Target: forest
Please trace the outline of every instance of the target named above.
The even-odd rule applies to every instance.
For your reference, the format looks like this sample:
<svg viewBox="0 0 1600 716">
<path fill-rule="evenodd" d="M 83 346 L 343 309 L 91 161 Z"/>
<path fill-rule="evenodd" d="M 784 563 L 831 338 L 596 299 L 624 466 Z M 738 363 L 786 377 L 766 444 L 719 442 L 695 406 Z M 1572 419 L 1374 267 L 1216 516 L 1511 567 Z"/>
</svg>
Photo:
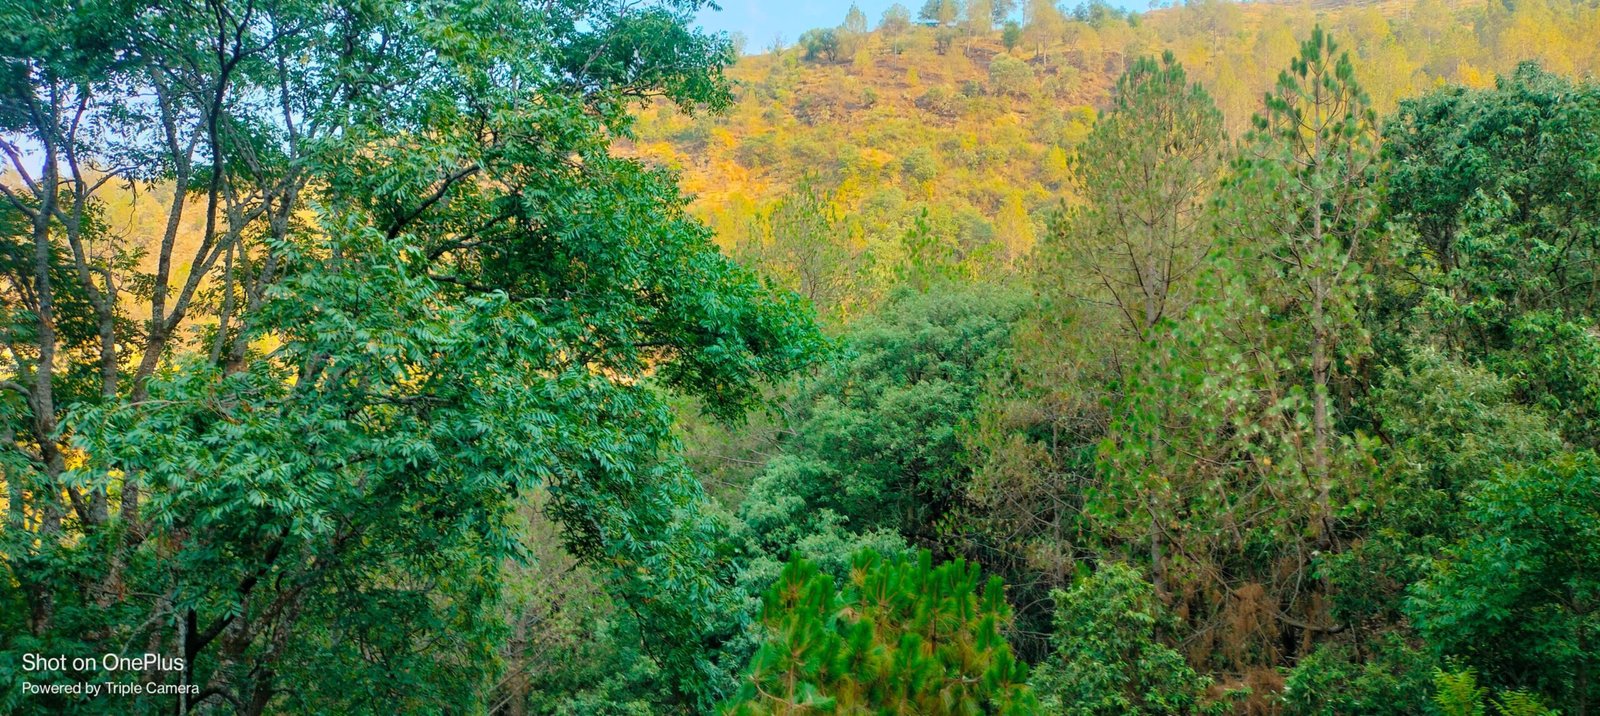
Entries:
<svg viewBox="0 0 1600 716">
<path fill-rule="evenodd" d="M 930 0 L 767 39 L 704 30 L 708 0 L 0 0 L 0 714 L 947 715 L 1600 716 L 1600 5 L 1593 0 L 1191 0 L 1132 11 L 1093 0 Z"/>
</svg>

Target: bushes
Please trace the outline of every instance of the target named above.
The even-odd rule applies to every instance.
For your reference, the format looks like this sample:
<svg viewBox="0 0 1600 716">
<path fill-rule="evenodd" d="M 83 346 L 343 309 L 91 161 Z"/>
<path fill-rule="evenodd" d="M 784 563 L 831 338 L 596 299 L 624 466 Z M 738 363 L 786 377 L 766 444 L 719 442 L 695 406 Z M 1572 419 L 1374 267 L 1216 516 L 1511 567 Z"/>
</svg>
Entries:
<svg viewBox="0 0 1600 716">
<path fill-rule="evenodd" d="M 938 158 L 927 147 L 916 147 L 906 154 L 901 161 L 901 169 L 907 178 L 916 182 L 927 182 L 935 178 L 939 172 Z"/>
<path fill-rule="evenodd" d="M 1045 713 L 1079 716 L 1110 716 L 1220 713 L 1220 709 L 1207 705 L 1206 692 L 1211 680 L 1196 673 L 1181 655 L 1158 639 L 1162 631 L 1170 632 L 1173 626 L 1155 597 L 1153 587 L 1128 565 L 1110 562 L 1069 589 L 1052 594 L 1057 604 L 1052 655 L 1039 665 L 1032 682 L 1038 693 Z"/>
<path fill-rule="evenodd" d="M 949 119 L 955 117 L 960 113 L 956 98 L 952 96 L 951 92 L 942 87 L 936 86 L 930 88 L 917 98 L 914 103 L 919 109 L 940 118 Z"/>
<path fill-rule="evenodd" d="M 1430 658 L 1398 635 L 1390 634 L 1366 644 L 1362 654 L 1345 644 L 1330 644 L 1319 648 L 1305 657 L 1288 673 L 1282 699 L 1286 716 L 1339 716 L 1345 714 L 1362 714 L 1368 716 L 1409 716 L 1425 712 L 1434 687 L 1429 669 Z"/>
<path fill-rule="evenodd" d="M 989 81 L 991 89 L 997 95 L 1006 96 L 1025 97 L 1032 94 L 1035 82 L 1033 69 L 1026 62 L 1004 54 L 994 56 L 989 68 Z"/>
</svg>

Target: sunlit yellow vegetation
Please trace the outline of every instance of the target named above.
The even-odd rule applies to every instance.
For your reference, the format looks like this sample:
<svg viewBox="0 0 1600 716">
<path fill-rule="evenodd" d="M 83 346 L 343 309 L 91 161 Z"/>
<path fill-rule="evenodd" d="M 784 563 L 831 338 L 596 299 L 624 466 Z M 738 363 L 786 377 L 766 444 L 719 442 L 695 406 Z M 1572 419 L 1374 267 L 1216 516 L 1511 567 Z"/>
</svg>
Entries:
<svg viewBox="0 0 1600 716">
<path fill-rule="evenodd" d="M 1402 99 L 1448 83 L 1481 88 L 1529 58 L 1558 74 L 1589 76 L 1600 70 L 1600 9 L 1592 4 L 1553 0 L 1506 3 L 1495 0 L 1380 0 L 1371 2 L 1243 3 L 1206 0 L 1134 14 L 1091 5 L 1066 14 L 1047 3 L 1022 3 L 1020 32 L 1010 50 L 1001 24 L 975 18 L 970 9 L 949 28 L 877 23 L 862 35 L 837 27 L 839 50 L 833 57 L 801 46 L 752 48 L 729 72 L 738 84 L 738 104 L 724 115 L 691 115 L 667 104 L 644 109 L 630 151 L 681 170 L 684 189 L 698 197 L 692 210 L 716 230 L 724 249 L 750 242 L 757 219 L 802 182 L 828 187 L 841 225 L 838 240 L 864 257 L 889 252 L 924 207 L 939 228 L 955 237 L 957 253 L 983 271 L 1014 264 L 1015 256 L 1030 249 L 1050 207 L 1075 200 L 1069 164 L 1099 112 L 1107 106 L 1115 80 L 1135 57 L 1171 51 L 1217 101 L 1231 136 L 1240 136 L 1300 40 L 1318 22 L 1342 40 L 1379 115 L 1388 115 Z"/>
</svg>

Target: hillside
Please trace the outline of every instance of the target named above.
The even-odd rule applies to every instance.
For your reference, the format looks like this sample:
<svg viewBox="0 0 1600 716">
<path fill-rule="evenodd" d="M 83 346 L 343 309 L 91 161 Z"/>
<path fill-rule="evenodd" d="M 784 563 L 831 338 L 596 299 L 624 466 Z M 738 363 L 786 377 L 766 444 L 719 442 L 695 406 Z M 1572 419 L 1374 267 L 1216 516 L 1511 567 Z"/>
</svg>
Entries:
<svg viewBox="0 0 1600 716">
<path fill-rule="evenodd" d="M 1590 76 L 1600 69 L 1600 8 L 1564 0 L 1495 1 L 1385 0 L 1358 3 L 1323 0 L 1311 3 L 1196 2 L 1130 16 L 1098 5 L 1055 14 L 1033 7 L 1009 33 L 993 22 L 957 18 L 944 28 L 881 20 L 868 32 L 852 32 L 848 23 L 832 30 L 837 47 L 786 47 L 742 58 L 730 71 L 738 86 L 738 104 L 724 116 L 690 116 L 664 105 L 644 110 L 631 151 L 682 170 L 684 189 L 697 197 L 693 210 L 715 228 L 724 246 L 802 284 L 797 271 L 770 256 L 774 239 L 770 219 L 779 201 L 803 184 L 819 193 L 834 253 L 854 255 L 859 264 L 829 281 L 851 285 L 816 291 L 826 312 L 850 315 L 848 295 L 858 295 L 904 259 L 903 236 L 926 208 L 930 227 L 972 272 L 1011 264 L 1032 247 L 1051 206 L 1074 199 L 1068 164 L 1131 58 L 1170 51 L 1218 102 L 1232 136 L 1242 135 L 1260 98 L 1312 27 L 1321 23 L 1352 56 L 1358 76 L 1380 114 L 1389 114 L 1402 99 L 1446 82 L 1483 88 L 1524 60 L 1536 60 L 1559 75 Z"/>
<path fill-rule="evenodd" d="M 1098 3 L 1062 11 L 1055 0 L 927 0 L 874 20 L 842 0 L 840 26 L 807 30 L 752 1 L 741 24 L 795 34 L 733 64 L 740 44 L 694 23 L 711 0 L 161 0 L 0 3 L 0 207 L 0 714 L 384 714 L 787 716 L 894 714 L 1028 716 L 1579 716 L 1600 713 L 1600 86 L 1600 0 L 1369 0 L 1183 4 L 1131 15 Z"/>
</svg>

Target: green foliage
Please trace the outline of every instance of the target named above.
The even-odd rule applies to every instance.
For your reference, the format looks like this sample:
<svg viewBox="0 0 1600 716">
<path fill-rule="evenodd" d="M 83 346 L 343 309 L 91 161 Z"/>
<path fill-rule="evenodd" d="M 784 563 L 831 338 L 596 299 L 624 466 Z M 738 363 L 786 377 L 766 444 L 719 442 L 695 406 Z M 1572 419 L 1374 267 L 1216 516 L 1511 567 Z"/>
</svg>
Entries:
<svg viewBox="0 0 1600 716">
<path fill-rule="evenodd" d="M 936 230 L 929 220 L 929 213 L 925 210 L 916 216 L 900 238 L 901 253 L 903 257 L 896 267 L 897 278 L 902 285 L 916 292 L 927 292 L 936 287 L 953 284 L 959 276 L 958 248 L 945 231 Z"/>
<path fill-rule="evenodd" d="M 972 439 L 979 474 L 970 492 L 978 505 L 967 538 L 993 561 L 1007 564 L 1006 578 L 1039 604 L 1072 573 L 1071 561 L 1122 540 L 1150 539 L 1152 499 L 1160 500 L 1159 476 L 1167 468 L 1095 466 L 1095 454 L 1108 436 L 1112 416 L 1165 422 L 1174 400 L 1171 372 L 1151 373 L 1151 394 L 1136 394 L 1141 379 L 1130 375 L 1146 357 L 1166 356 L 1172 343 L 1171 321 L 1182 317 L 1195 293 L 1195 272 L 1214 240 L 1201 218 L 1222 167 L 1221 117 L 1203 90 L 1191 84 L 1170 56 L 1161 61 L 1137 59 L 1120 81 L 1115 104 L 1083 141 L 1071 182 L 1084 204 L 1055 213 L 1035 259 L 1035 284 L 1045 298 L 1012 349 L 1016 368 L 989 386 L 981 426 Z M 1171 569 L 1167 547 L 1151 544 L 1151 568 L 1159 590 Z M 1022 614 L 1043 631 L 1051 615 L 1039 608 Z M 1094 523 L 1086 539 L 1063 539 Z M 1129 429 L 1123 434 L 1134 444 L 1146 438 Z M 1065 132 L 1062 121 L 1040 131 Z"/>
<path fill-rule="evenodd" d="M 1077 151 L 1093 121 L 1073 122 L 1063 131 L 1036 131 L 1066 111 L 1114 104 L 1117 77 L 1138 57 L 1171 51 L 1187 70 L 1189 82 L 1204 86 L 1223 114 L 1223 125 L 1234 139 L 1243 135 L 1283 66 L 1318 20 L 1342 38 L 1359 80 L 1379 112 L 1392 112 L 1398 101 L 1443 84 L 1485 85 L 1529 56 L 1544 56 L 1551 71 L 1575 77 L 1600 70 L 1590 29 L 1600 24 L 1600 10 L 1581 2 L 1530 0 L 1516 5 L 1409 0 L 1392 3 L 1334 3 L 1309 11 L 1296 4 L 1165 3 L 1130 16 L 1086 3 L 1033 0 L 1010 3 L 1010 19 L 1022 21 L 1009 56 L 1032 68 L 1037 84 L 1028 96 L 991 94 L 961 102 L 963 87 L 987 86 L 992 62 L 1007 45 L 1001 16 L 988 34 L 971 34 L 971 4 L 948 15 L 964 22 L 948 28 L 919 26 L 909 19 L 924 3 L 907 3 L 906 24 L 887 23 L 864 39 L 865 52 L 841 51 L 839 62 L 800 62 L 802 52 L 744 57 L 729 71 L 741 88 L 732 113 L 709 120 L 717 139 L 704 148 L 672 138 L 687 115 L 663 104 L 642 111 L 638 153 L 683 169 L 686 188 L 697 197 L 694 210 L 727 236 L 736 236 L 757 209 L 789 193 L 809 177 L 816 186 L 839 190 L 841 219 L 864 226 L 863 245 L 892 243 L 922 204 L 978 213 L 994 224 L 1007 209 L 997 185 L 1021 195 L 1036 224 L 1043 225 L 1043 207 L 1080 203 L 1078 189 L 1063 185 L 1055 156 L 1092 156 Z M 882 173 L 919 146 L 937 151 L 944 171 L 930 183 Z M 891 213 L 869 204 L 875 192 L 892 188 L 906 192 L 911 204 Z M 982 162 L 963 162 L 941 147 L 948 141 L 991 149 Z M 783 110 L 825 101 L 831 108 L 802 120 Z M 916 101 L 937 86 L 948 100 L 931 113 Z M 739 158 L 761 151 L 786 161 L 765 161 L 757 172 Z M 876 102 L 857 101 L 868 87 L 876 92 Z M 925 17 L 937 25 L 941 1 Z M 870 162 L 844 161 L 847 154 L 872 157 Z M 791 40 L 806 28 L 784 28 Z"/>
<path fill-rule="evenodd" d="M 1174 626 L 1154 594 L 1152 586 L 1126 565 L 1111 562 L 1079 580 L 1070 590 L 1055 592 L 1056 611 L 1052 653 L 1037 667 L 1032 683 L 1040 698 L 1043 713 L 1088 716 L 1120 714 L 1199 714 L 1220 712 L 1221 704 L 1209 704 L 1205 693 L 1211 681 L 1195 672 L 1181 655 L 1160 640 Z"/>
<path fill-rule="evenodd" d="M 866 17 L 857 4 L 852 3 L 841 26 L 841 30 L 855 36 L 859 36 L 865 34 L 868 30 Z"/>
<path fill-rule="evenodd" d="M 917 107 L 936 117 L 946 118 L 954 116 L 959 112 L 956 103 L 956 98 L 952 97 L 952 93 L 944 87 L 936 86 L 930 88 L 921 94 L 915 101 Z"/>
<path fill-rule="evenodd" d="M 1030 96 L 1033 90 L 1035 82 L 1033 69 L 1026 63 L 1006 55 L 997 55 L 989 65 L 989 86 L 994 93 L 1004 96 Z"/>
<path fill-rule="evenodd" d="M 1490 712 L 1489 705 L 1496 716 L 1559 716 L 1560 712 L 1544 706 L 1536 695 L 1523 691 L 1507 691 L 1485 703 L 1489 690 L 1478 685 L 1475 669 L 1468 667 L 1449 671 L 1436 668 L 1434 672 L 1434 684 L 1436 692 L 1432 700 L 1440 716 L 1484 716 Z"/>
<path fill-rule="evenodd" d="M 1223 159 L 1222 116 L 1202 87 L 1191 83 L 1170 52 L 1159 61 L 1139 57 L 1118 81 L 1114 105 L 1085 139 L 1076 169 L 1076 182 L 1085 204 L 1059 225 L 1044 255 L 1066 295 L 1109 308 L 1135 339 L 1147 339 L 1162 319 L 1180 317 L 1191 296 L 1194 273 L 1206 258 L 1213 239 L 1203 225 L 1203 208 L 1220 176 Z"/>
<path fill-rule="evenodd" d="M 952 24 L 960 14 L 961 6 L 959 0 L 927 0 L 919 11 L 919 19 L 936 23 L 941 26 L 947 26 Z"/>
<path fill-rule="evenodd" d="M 1379 495 L 1381 530 L 1334 570 L 1340 583 L 1358 585 L 1362 572 L 1394 574 L 1400 579 L 1350 591 L 1349 604 L 1413 622 L 1434 651 L 1473 666 L 1494 689 L 1530 689 L 1546 702 L 1576 710 L 1593 701 L 1591 589 L 1580 576 L 1592 547 L 1583 524 L 1596 507 L 1583 486 L 1592 482 L 1593 458 L 1580 448 L 1593 447 L 1591 384 L 1600 345 L 1592 332 L 1594 243 L 1579 237 L 1596 224 L 1594 171 L 1600 152 L 1586 128 L 1600 118 L 1594 85 L 1572 83 L 1525 64 L 1490 90 L 1445 89 L 1404 104 L 1388 130 L 1389 188 L 1386 207 L 1401 228 L 1371 262 L 1380 283 L 1371 318 L 1379 349 L 1391 364 L 1410 364 L 1375 395 L 1373 409 L 1394 442 L 1392 494 Z M 1542 708 L 1508 692 L 1498 703 L 1507 709 Z"/>
<path fill-rule="evenodd" d="M 1500 716 L 1560 716 L 1558 711 L 1545 707 L 1537 696 L 1525 691 L 1508 691 L 1500 695 L 1493 704 Z"/>
<path fill-rule="evenodd" d="M 821 316 L 837 319 L 849 311 L 848 300 L 857 293 L 853 289 L 857 279 L 850 270 L 854 258 L 846 245 L 846 228 L 837 215 L 834 197 L 804 183 L 794 192 L 775 203 L 768 211 L 757 216 L 743 242 L 735 248 L 737 256 L 747 264 L 759 269 L 808 301 Z"/>
<path fill-rule="evenodd" d="M 959 559 L 933 567 L 931 553 L 925 550 L 916 557 L 887 560 L 868 550 L 856 556 L 842 588 L 808 561 L 794 558 L 765 597 L 762 618 L 768 639 L 752 659 L 739 696 L 723 707 L 728 714 L 825 713 L 968 713 L 1035 714 L 1036 705 L 1026 684 L 1027 666 L 1014 658 L 1001 633 L 1011 615 L 998 577 L 980 586 L 979 569 Z"/>
<path fill-rule="evenodd" d="M 1530 465 L 1509 465 L 1468 493 L 1466 519 L 1459 537 L 1433 565 L 1427 578 L 1413 586 L 1408 612 L 1425 638 L 1445 655 L 1459 657 L 1482 670 L 1496 687 L 1533 689 L 1552 698 L 1558 706 L 1571 707 L 1596 701 L 1594 646 L 1600 624 L 1592 605 L 1600 587 L 1600 499 L 1600 463 L 1592 453 L 1556 456 Z"/>
<path fill-rule="evenodd" d="M 846 339 L 837 361 L 802 387 L 792 420 L 793 437 L 755 482 L 741 513 L 757 533 L 772 539 L 786 533 L 804 535 L 834 515 L 859 534 L 884 527 L 915 543 L 932 544 L 938 536 L 937 522 L 961 500 L 966 471 L 958 432 L 972 414 L 984 370 L 1007 341 L 1011 322 L 1022 310 L 1023 302 L 996 289 L 901 294 L 877 315 L 862 321 Z M 776 539 L 772 550 L 780 555 L 783 539 Z"/>
<path fill-rule="evenodd" d="M 992 20 L 997 23 L 1007 21 L 1015 11 L 1018 5 L 1017 0 L 992 0 L 990 4 L 990 8 L 992 15 Z"/>
<path fill-rule="evenodd" d="M 1373 174 L 1377 158 L 1376 119 L 1365 92 L 1357 85 L 1351 60 L 1318 26 L 1266 98 L 1266 111 L 1256 117 L 1250 153 L 1238 162 L 1228 182 L 1224 225 L 1247 260 L 1237 266 L 1254 310 L 1265 311 L 1267 344 L 1256 348 L 1270 356 L 1266 382 L 1277 382 L 1272 372 L 1297 383 L 1270 391 L 1283 402 L 1268 411 L 1304 411 L 1282 426 L 1281 440 L 1296 447 L 1276 459 L 1297 461 L 1315 504 L 1308 529 L 1322 549 L 1332 546 L 1337 509 L 1334 503 L 1336 491 L 1349 496 L 1361 470 L 1358 439 L 1339 433 L 1335 390 L 1365 351 L 1368 340 L 1357 320 L 1362 268 L 1357 257 L 1377 237 L 1377 190 Z"/>
<path fill-rule="evenodd" d="M 1391 632 L 1365 644 L 1359 653 L 1352 645 L 1335 642 L 1322 645 L 1299 661 L 1287 675 L 1282 696 L 1284 712 L 1292 716 L 1337 716 L 1343 714 L 1363 714 L 1373 716 L 1404 716 L 1426 713 L 1435 685 L 1433 673 L 1429 669 L 1430 659 L 1400 636 Z"/>
<path fill-rule="evenodd" d="M 1483 701 L 1489 690 L 1478 686 L 1475 672 L 1470 669 L 1451 672 L 1435 669 L 1434 681 L 1436 691 L 1433 700 L 1442 716 L 1484 716 L 1487 712 Z"/>
<path fill-rule="evenodd" d="M 902 4 L 896 3 L 885 10 L 880 20 L 878 29 L 891 37 L 908 31 L 911 26 L 911 17 L 909 9 Z"/>
<path fill-rule="evenodd" d="M 1002 43 L 1008 52 L 1016 49 L 1022 37 L 1022 26 L 1015 21 L 1006 21 L 1002 29 Z"/>
<path fill-rule="evenodd" d="M 556 525 L 536 514 L 528 514 L 531 529 L 523 535 L 532 553 L 526 563 L 512 566 L 503 577 L 507 593 L 502 603 L 510 633 L 501 653 L 506 669 L 489 710 L 558 716 L 593 714 L 628 716 L 658 713 L 671 700 L 658 661 L 648 653 L 652 646 L 640 636 L 640 624 L 630 611 L 607 594 L 597 569 L 587 567 L 565 554 L 554 537 Z"/>
<path fill-rule="evenodd" d="M 1366 343 L 1357 311 L 1361 294 L 1359 252 L 1376 234 L 1375 122 L 1353 77 L 1350 62 L 1316 31 L 1281 78 L 1244 152 L 1221 188 L 1214 228 L 1131 232 L 1103 229 L 1105 286 L 1121 293 L 1122 334 L 1138 339 L 1113 388 L 1119 391 L 1099 457 L 1103 479 L 1088 496 L 1085 509 L 1106 541 L 1149 554 L 1153 581 L 1163 594 L 1179 595 L 1192 622 L 1250 625 L 1216 635 L 1229 647 L 1209 652 L 1219 668 L 1245 669 L 1280 652 L 1274 637 L 1297 622 L 1318 629 L 1329 623 L 1325 602 L 1267 592 L 1265 584 L 1298 591 L 1313 576 L 1313 557 L 1338 550 L 1341 526 L 1370 476 L 1369 439 L 1340 425 L 1341 400 Z M 1162 227 L 1196 223 L 1201 215 L 1172 213 L 1168 194 L 1194 207 L 1206 194 L 1170 194 L 1170 182 L 1153 182 L 1149 191 L 1126 191 L 1107 200 L 1110 217 L 1152 214 Z M 1202 180 L 1207 159 L 1204 141 L 1192 143 L 1194 164 L 1141 158 L 1141 164 L 1189 181 Z M 1170 146 L 1165 133 L 1188 130 L 1161 124 L 1142 130 L 1134 113 L 1125 131 L 1150 138 L 1124 151 L 1129 156 Z M 1181 71 L 1150 62 L 1141 75 L 1154 86 L 1184 87 Z M 1258 601 L 1291 605 L 1296 615 L 1261 623 L 1250 616 Z M 1169 268 L 1196 261 L 1200 272 L 1191 287 Z M 1183 103 L 1206 116 L 1203 94 Z M 1119 165 L 1110 162 L 1098 171 L 1110 182 Z M 1161 290 L 1174 283 L 1190 295 Z M 1129 263 L 1156 268 L 1130 272 Z M 1115 261 L 1131 255 L 1143 262 Z"/>
<path fill-rule="evenodd" d="M 939 173 L 938 160 L 935 154 L 927 148 L 919 148 L 906 154 L 901 161 L 901 166 L 908 178 L 918 182 L 926 182 L 935 178 Z"/>
<path fill-rule="evenodd" d="M 1430 341 L 1511 380 L 1521 400 L 1549 411 L 1568 439 L 1587 447 L 1600 445 L 1600 415 L 1595 414 L 1595 396 L 1600 396 L 1600 341 L 1592 330 L 1600 297 L 1600 141 L 1600 86 L 1560 78 L 1525 64 L 1490 90 L 1445 89 L 1405 103 L 1388 133 L 1392 163 L 1388 210 L 1412 229 L 1395 249 L 1393 272 L 1395 288 L 1385 308 L 1394 313 L 1412 312 L 1418 340 Z"/>
<path fill-rule="evenodd" d="M 833 28 L 815 28 L 805 32 L 798 38 L 798 46 L 804 49 L 806 60 L 825 60 L 829 62 L 837 62 L 840 56 L 842 46 L 839 32 Z"/>
<path fill-rule="evenodd" d="M 434 0 L 396 2 L 48 0 L 0 5 L 0 149 L 12 168 L 0 184 L 0 483 L 0 712 L 661 713 L 1487 714 L 1533 716 L 1594 710 L 1600 587 L 1600 89 L 1558 76 L 1595 68 L 1592 2 L 1318 9 L 1350 42 L 1347 54 L 1319 26 L 1293 54 L 1304 8 L 1201 2 L 1135 15 L 1092 1 L 1065 13 L 1055 1 L 976 0 L 890 7 L 875 38 L 862 11 L 800 37 L 801 52 L 734 60 L 728 40 L 693 29 L 704 0 Z M 21 652 L 90 656 L 131 649 L 184 658 L 185 669 L 114 677 L 197 686 L 195 697 L 87 703 L 19 694 L 19 682 L 70 683 L 93 675 L 17 670 Z M 1473 85 L 1531 51 L 1555 64 L 1518 66 L 1489 89 L 1444 86 L 1403 104 L 1380 138 L 1374 109 L 1443 77 Z M 1247 72 L 1290 56 L 1231 164 L 1226 140 L 1273 77 Z M 826 348 L 815 317 L 840 336 L 830 362 L 789 383 Z M 721 237 L 751 272 L 722 257 L 688 197 Z"/>
<path fill-rule="evenodd" d="M 7 139 L 47 146 L 45 181 L 7 185 L 5 255 L 25 246 L 44 263 L 5 262 L 7 319 L 7 345 L 22 361 L 7 377 L 4 423 L 8 520 L 0 541 L 6 698 L 21 651 L 99 654 L 137 648 L 184 659 L 185 669 L 124 677 L 198 687 L 186 708 L 290 713 L 481 711 L 492 698 L 507 626 L 499 611 L 507 567 L 523 556 L 514 516 L 533 494 L 545 491 L 563 543 L 652 636 L 645 670 L 663 710 L 713 704 L 724 685 L 709 652 L 737 606 L 700 487 L 678 457 L 667 393 L 696 395 L 712 414 L 731 419 L 758 400 L 758 386 L 807 364 L 821 340 L 803 304 L 722 257 L 705 227 L 688 217 L 673 174 L 612 153 L 612 139 L 630 134 L 632 102 L 659 97 L 693 109 L 727 104 L 727 43 L 687 24 L 700 2 L 443 3 L 413 5 L 285 3 L 52 3 L 3 6 L 5 95 Z M 95 232 L 92 169 L 177 186 L 168 235 L 136 250 Z M 177 698 L 161 697 L 89 708 L 171 710 Z M 67 703 L 45 697 L 22 702 L 24 711 L 56 711 Z M 135 259 L 142 249 L 158 254 L 155 273 Z M 176 235 L 185 224 L 204 225 L 193 242 Z M 86 675 L 52 673 L 34 681 L 75 681 Z"/>
<path fill-rule="evenodd" d="M 1364 520 L 1369 530 L 1362 541 L 1327 559 L 1323 573 L 1335 587 L 1332 607 L 1341 620 L 1402 620 L 1406 587 L 1425 576 L 1427 563 L 1464 527 L 1461 506 L 1464 495 L 1507 465 L 1533 464 L 1563 449 L 1560 436 L 1543 414 L 1517 402 L 1510 383 L 1487 371 L 1450 360 L 1432 348 L 1421 347 L 1408 354 L 1402 364 L 1388 366 L 1377 379 L 1365 406 L 1386 435 L 1385 446 L 1374 456 L 1384 474 L 1351 508 L 1352 516 Z"/>
<path fill-rule="evenodd" d="M 1070 13 L 1073 20 L 1098 28 L 1104 27 L 1115 22 L 1125 22 L 1135 15 L 1128 11 L 1114 6 L 1101 0 L 1092 0 L 1078 4 Z"/>
</svg>

